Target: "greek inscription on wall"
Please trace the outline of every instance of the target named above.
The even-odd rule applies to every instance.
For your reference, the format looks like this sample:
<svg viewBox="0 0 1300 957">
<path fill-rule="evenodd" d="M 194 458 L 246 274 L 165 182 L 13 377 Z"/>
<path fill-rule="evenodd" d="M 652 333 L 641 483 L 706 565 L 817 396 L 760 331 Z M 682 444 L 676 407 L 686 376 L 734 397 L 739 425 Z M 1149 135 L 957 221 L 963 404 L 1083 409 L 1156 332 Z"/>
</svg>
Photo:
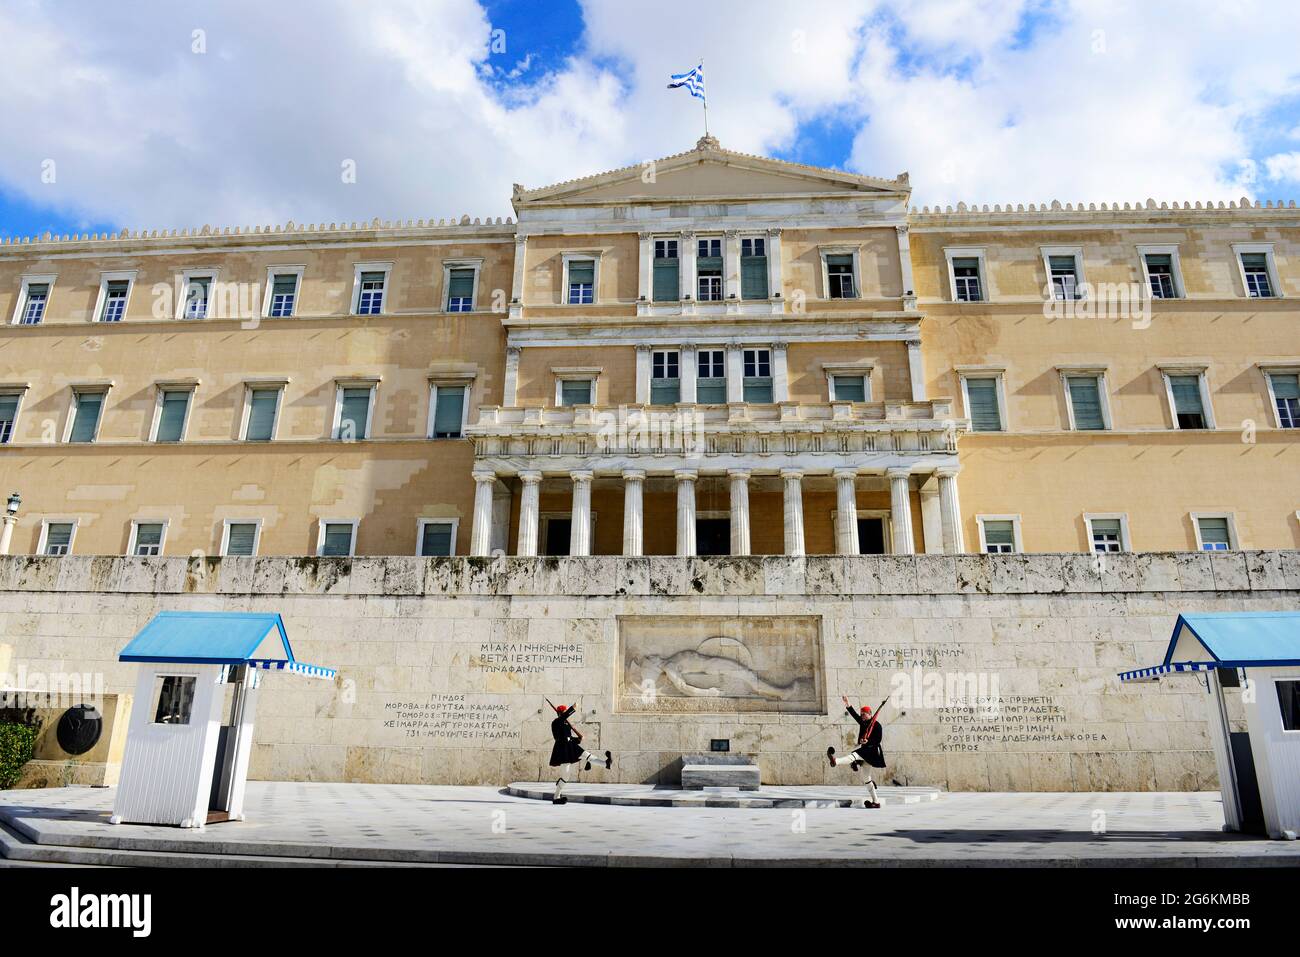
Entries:
<svg viewBox="0 0 1300 957">
<path fill-rule="evenodd" d="M 520 744 L 521 733 L 517 723 L 511 720 L 509 702 L 487 696 L 432 695 L 416 699 L 385 702 L 383 728 L 405 739 L 412 739 L 450 745 L 501 744 L 516 746 Z"/>
<path fill-rule="evenodd" d="M 585 665 L 585 646 L 581 644 L 557 642 L 503 642 L 491 641 L 480 643 L 477 654 L 471 657 L 470 665 L 490 673 L 539 674 L 550 668 L 579 668 Z"/>
</svg>

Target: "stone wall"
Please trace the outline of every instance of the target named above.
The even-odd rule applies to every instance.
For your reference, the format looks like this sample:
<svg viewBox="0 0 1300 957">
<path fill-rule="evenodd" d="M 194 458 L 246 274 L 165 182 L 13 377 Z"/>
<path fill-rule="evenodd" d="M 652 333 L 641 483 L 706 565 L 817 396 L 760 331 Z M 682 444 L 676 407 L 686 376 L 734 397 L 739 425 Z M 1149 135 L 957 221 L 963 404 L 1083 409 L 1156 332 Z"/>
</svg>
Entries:
<svg viewBox="0 0 1300 957">
<path fill-rule="evenodd" d="M 1196 678 L 1121 686 L 1115 672 L 1161 659 L 1178 611 L 1295 609 L 1300 603 L 1300 552 L 1126 554 L 1109 556 L 1101 568 L 1090 555 L 546 559 L 291 558 L 161 559 L 81 556 L 0 558 L 0 643 L 13 646 L 11 670 L 32 673 L 102 670 L 108 692 L 131 692 L 135 669 L 116 663 L 118 650 L 159 610 L 257 610 L 283 613 L 298 659 L 339 668 L 336 684 L 269 674 L 260 703 L 252 773 L 257 778 L 486 784 L 551 778 L 548 698 L 576 704 L 588 744 L 617 755 L 614 771 L 583 774 L 591 780 L 674 781 L 682 753 L 707 750 L 713 739 L 728 739 L 732 751 L 757 754 L 766 783 L 849 783 L 851 771 L 827 767 L 826 745 L 844 750 L 852 738 L 839 698 L 874 705 L 901 686 L 885 717 L 886 779 L 964 790 L 1203 789 L 1217 786 Z M 661 632 L 717 667 L 689 665 L 673 693 L 662 668 L 630 675 L 622 650 L 621 624 L 669 621 L 636 633 L 642 645 Z M 798 643 L 798 667 L 782 677 L 772 670 L 782 640 Z M 953 696 L 954 690 L 994 698 L 994 709 Z M 802 708 L 810 687 L 824 704 L 818 715 Z M 783 639 L 763 619 L 795 621 Z M 629 685 L 650 696 L 629 708 Z M 681 644 L 710 618 L 701 642 Z M 658 706 L 655 694 L 691 698 Z"/>
</svg>

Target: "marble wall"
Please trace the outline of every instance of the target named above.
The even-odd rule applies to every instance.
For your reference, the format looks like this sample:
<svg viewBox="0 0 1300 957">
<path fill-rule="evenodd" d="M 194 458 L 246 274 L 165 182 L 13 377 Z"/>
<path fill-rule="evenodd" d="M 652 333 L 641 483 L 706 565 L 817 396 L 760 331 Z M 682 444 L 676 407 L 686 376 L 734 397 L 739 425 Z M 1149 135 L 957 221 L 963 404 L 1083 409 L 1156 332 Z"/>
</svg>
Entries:
<svg viewBox="0 0 1300 957">
<path fill-rule="evenodd" d="M 584 774 L 592 780 L 674 781 L 682 753 L 707 750 L 712 739 L 727 739 L 732 751 L 757 755 L 767 783 L 850 782 L 850 770 L 828 768 L 824 749 L 851 747 L 853 730 L 839 698 L 874 706 L 893 692 L 884 714 L 888 780 L 966 790 L 1169 790 L 1215 788 L 1200 685 L 1193 677 L 1121 686 L 1115 672 L 1160 660 L 1178 611 L 1295 609 L 1300 602 L 1300 552 L 1115 554 L 1100 566 L 1088 555 L 542 559 L 295 558 L 153 559 L 106 557 L 0 557 L 0 643 L 13 646 L 12 672 L 103 671 L 107 692 L 131 692 L 135 670 L 114 660 L 129 638 L 159 610 L 257 610 L 283 613 L 298 659 L 340 669 L 335 684 L 269 674 L 260 702 L 252 776 L 277 779 L 494 784 L 550 777 L 547 698 L 577 704 L 588 744 L 617 755 L 614 771 Z M 727 706 L 697 707 L 688 693 L 648 709 L 631 704 L 631 661 L 657 649 L 726 658 L 758 674 L 773 690 L 744 690 L 746 678 L 729 666 L 724 684 L 687 677 L 689 684 L 723 689 Z M 675 687 L 660 668 L 655 697 Z"/>
</svg>

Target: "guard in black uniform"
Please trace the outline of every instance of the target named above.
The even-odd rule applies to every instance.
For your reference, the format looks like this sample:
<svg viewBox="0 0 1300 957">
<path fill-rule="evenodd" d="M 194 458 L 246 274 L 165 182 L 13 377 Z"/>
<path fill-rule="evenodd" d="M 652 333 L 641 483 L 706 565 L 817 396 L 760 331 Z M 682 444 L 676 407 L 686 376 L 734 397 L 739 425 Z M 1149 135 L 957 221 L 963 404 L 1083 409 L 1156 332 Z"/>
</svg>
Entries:
<svg viewBox="0 0 1300 957">
<path fill-rule="evenodd" d="M 557 780 L 552 804 L 566 804 L 567 800 L 562 793 L 568 775 L 573 764 L 580 763 L 586 771 L 591 769 L 593 760 L 604 765 L 607 770 L 612 766 L 612 753 L 606 749 L 603 759 L 584 749 L 581 743 L 583 735 L 569 724 L 569 720 L 576 711 L 576 705 L 570 706 L 559 705 L 554 706 L 557 716 L 551 723 L 551 730 L 554 741 L 550 759 L 550 767 L 561 767 L 560 776 Z"/>
<path fill-rule="evenodd" d="M 859 730 L 856 749 L 845 759 L 837 759 L 834 746 L 828 747 L 827 754 L 831 766 L 835 767 L 847 760 L 852 771 L 857 772 L 864 764 L 872 768 L 884 768 L 886 764 L 881 745 L 883 730 L 877 715 L 873 716 L 872 710 L 868 705 L 863 705 L 860 712 L 854 709 L 846 696 L 842 696 L 842 700 L 846 707 L 847 713 L 857 722 Z M 878 792 L 870 771 L 868 771 L 866 784 L 870 792 L 870 799 L 864 805 L 869 808 L 879 808 Z"/>
</svg>

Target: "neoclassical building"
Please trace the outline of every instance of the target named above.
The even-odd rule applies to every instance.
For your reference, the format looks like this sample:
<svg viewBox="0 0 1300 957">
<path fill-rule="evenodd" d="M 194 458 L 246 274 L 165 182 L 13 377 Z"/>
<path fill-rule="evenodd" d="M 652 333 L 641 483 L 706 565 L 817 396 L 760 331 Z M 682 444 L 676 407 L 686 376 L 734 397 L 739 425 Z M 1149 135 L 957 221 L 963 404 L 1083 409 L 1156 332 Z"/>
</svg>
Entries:
<svg viewBox="0 0 1300 957">
<path fill-rule="evenodd" d="M 1064 204 L 911 209 L 908 174 L 878 179 L 731 152 L 706 136 L 690 152 L 542 188 L 514 187 L 512 219 L 318 224 L 5 239 L 0 257 L 0 492 L 20 494 L 4 543 L 12 553 L 171 555 L 652 555 L 1152 551 L 1296 548 L 1300 543 L 1300 213 L 1293 202 Z"/>
</svg>

